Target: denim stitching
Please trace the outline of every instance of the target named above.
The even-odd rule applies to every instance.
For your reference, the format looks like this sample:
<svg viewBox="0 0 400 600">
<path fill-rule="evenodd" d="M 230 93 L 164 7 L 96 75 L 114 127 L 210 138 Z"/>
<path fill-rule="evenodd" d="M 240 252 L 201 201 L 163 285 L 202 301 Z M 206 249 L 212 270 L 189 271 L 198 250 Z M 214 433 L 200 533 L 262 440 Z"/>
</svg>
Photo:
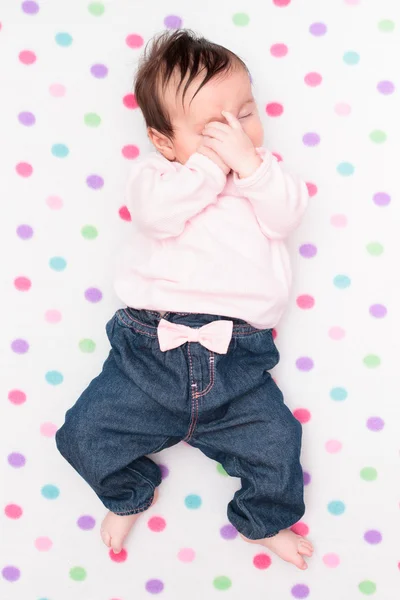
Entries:
<svg viewBox="0 0 400 600">
<path fill-rule="evenodd" d="M 209 383 L 206 388 L 202 391 L 197 393 L 197 397 L 201 397 L 205 395 L 210 392 L 214 385 L 215 381 L 215 359 L 214 352 L 210 352 L 209 362 L 210 374 L 210 379 Z"/>
<path fill-rule="evenodd" d="M 190 386 L 191 390 L 191 419 L 189 427 L 188 433 L 184 441 L 188 441 L 190 438 L 193 431 L 192 427 L 194 419 L 194 402 L 196 394 L 193 390 L 193 388 L 197 388 L 197 384 L 193 381 L 193 367 L 192 358 L 190 350 L 190 343 L 187 343 L 188 356 L 189 360 L 190 378 L 190 382 L 192 382 Z"/>
<path fill-rule="evenodd" d="M 149 501 L 144 505 L 135 509 L 130 510 L 128 511 L 122 512 L 110 511 L 118 515 L 123 516 L 140 513 L 145 511 L 151 506 L 154 499 L 154 494 L 153 494 Z"/>
</svg>

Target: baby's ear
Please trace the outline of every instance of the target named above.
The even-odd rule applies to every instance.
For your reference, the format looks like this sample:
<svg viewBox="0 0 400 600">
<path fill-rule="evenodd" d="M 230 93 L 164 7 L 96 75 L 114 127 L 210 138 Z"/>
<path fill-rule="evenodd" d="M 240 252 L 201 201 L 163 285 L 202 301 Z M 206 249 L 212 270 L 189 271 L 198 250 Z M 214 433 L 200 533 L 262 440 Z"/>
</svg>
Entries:
<svg viewBox="0 0 400 600">
<path fill-rule="evenodd" d="M 159 132 L 155 129 L 151 127 L 148 127 L 147 131 L 149 139 L 156 149 L 167 159 L 171 161 L 175 160 L 175 154 L 174 147 L 172 142 L 166 135 Z"/>
</svg>

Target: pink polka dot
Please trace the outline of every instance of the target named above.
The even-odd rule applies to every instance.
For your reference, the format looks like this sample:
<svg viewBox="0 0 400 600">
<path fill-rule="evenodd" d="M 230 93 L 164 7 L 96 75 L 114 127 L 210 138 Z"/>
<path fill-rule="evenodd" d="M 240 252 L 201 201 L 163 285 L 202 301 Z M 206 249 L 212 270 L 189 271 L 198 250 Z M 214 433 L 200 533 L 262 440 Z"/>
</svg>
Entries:
<svg viewBox="0 0 400 600">
<path fill-rule="evenodd" d="M 318 189 L 316 185 L 314 183 L 310 182 L 306 182 L 307 187 L 309 196 L 312 197 L 316 195 L 318 191 Z"/>
<path fill-rule="evenodd" d="M 31 286 L 31 282 L 28 278 L 21 276 L 19 277 L 18 277 L 14 280 L 14 284 L 15 288 L 19 291 L 27 291 L 29 290 Z"/>
<path fill-rule="evenodd" d="M 121 563 L 126 561 L 128 554 L 127 552 L 123 547 L 122 550 L 117 554 L 114 553 L 112 549 L 109 552 L 109 556 L 112 561 L 117 563 Z"/>
<path fill-rule="evenodd" d="M 18 505 L 14 504 L 10 504 L 5 507 L 4 512 L 7 517 L 13 519 L 18 519 L 22 516 L 23 512 L 22 508 Z"/>
<path fill-rule="evenodd" d="M 342 214 L 334 214 L 336 215 L 332 215 L 330 221 L 332 226 L 340 228 L 346 227 L 348 222 L 347 216 Z"/>
<path fill-rule="evenodd" d="M 305 536 L 307 536 L 309 532 L 309 528 L 308 525 L 301 521 L 298 522 L 289 528 L 298 535 Z"/>
<path fill-rule="evenodd" d="M 340 441 L 336 440 L 330 440 L 326 442 L 325 447 L 326 451 L 329 453 L 335 453 L 339 452 L 342 448 L 342 444 Z"/>
<path fill-rule="evenodd" d="M 289 5 L 291 1 L 292 0 L 273 0 L 274 5 L 278 7 L 284 7 Z"/>
<path fill-rule="evenodd" d="M 352 110 L 350 105 L 346 103 L 337 103 L 334 108 L 336 114 L 340 116 L 347 116 L 351 113 L 351 109 Z"/>
<path fill-rule="evenodd" d="M 264 570 L 268 568 L 271 564 L 271 559 L 269 555 L 265 553 L 260 553 L 256 555 L 255 555 L 253 559 L 253 563 L 256 568 L 262 570 Z"/>
<path fill-rule="evenodd" d="M 359 4 L 360 2 L 360 0 L 344 0 L 345 4 L 352 6 L 355 6 Z"/>
<path fill-rule="evenodd" d="M 310 309 L 314 307 L 315 302 L 314 298 L 310 295 L 305 294 L 305 295 L 298 296 L 296 300 L 297 305 L 302 309 Z"/>
<path fill-rule="evenodd" d="M 154 532 L 160 532 L 164 530 L 166 526 L 166 522 L 164 518 L 157 516 L 156 516 L 149 519 L 148 524 L 149 529 Z"/>
<path fill-rule="evenodd" d="M 36 56 L 34 52 L 28 50 L 24 50 L 19 53 L 19 58 L 20 62 L 26 65 L 30 65 L 34 63 L 36 60 Z"/>
<path fill-rule="evenodd" d="M 182 548 L 178 553 L 178 558 L 181 562 L 188 563 L 192 562 L 195 558 L 195 552 L 193 549 L 189 548 Z"/>
<path fill-rule="evenodd" d="M 272 152 L 272 155 L 276 158 L 278 162 L 282 162 L 283 159 L 281 154 L 280 154 L 276 152 Z"/>
<path fill-rule="evenodd" d="M 130 93 L 131 94 L 126 94 L 123 98 L 123 103 L 127 109 L 134 109 L 138 108 L 138 104 L 136 98 L 134 94 Z"/>
<path fill-rule="evenodd" d="M 277 44 L 273 44 L 270 48 L 270 51 L 271 55 L 278 58 L 286 56 L 288 52 L 288 48 L 285 44 L 281 43 L 275 43 Z"/>
<path fill-rule="evenodd" d="M 316 87 L 320 85 L 322 81 L 322 77 L 319 73 L 313 72 L 309 72 L 311 73 L 306 74 L 304 78 L 305 83 L 309 86 L 312 87 Z"/>
<path fill-rule="evenodd" d="M 49 323 L 55 324 L 60 322 L 62 318 L 61 312 L 57 310 L 47 310 L 45 314 L 45 320 Z"/>
<path fill-rule="evenodd" d="M 35 540 L 34 544 L 37 550 L 42 551 L 46 551 L 50 550 L 53 544 L 51 540 L 47 537 L 40 537 Z"/>
<path fill-rule="evenodd" d="M 29 163 L 21 162 L 16 165 L 16 172 L 22 177 L 28 177 L 32 175 L 33 169 L 31 165 Z"/>
<path fill-rule="evenodd" d="M 328 334 L 331 339 L 337 341 L 341 340 L 345 337 L 346 333 L 344 329 L 340 327 L 336 326 L 330 328 Z"/>
<path fill-rule="evenodd" d="M 126 43 L 129 48 L 135 49 L 140 48 L 143 44 L 144 43 L 143 39 L 140 35 L 136 34 L 131 34 L 126 37 Z"/>
<path fill-rule="evenodd" d="M 63 206 L 63 201 L 60 197 L 56 196 L 50 196 L 46 199 L 46 203 L 50 209 L 55 210 L 60 210 Z"/>
<path fill-rule="evenodd" d="M 55 83 L 50 85 L 49 90 L 50 95 L 57 98 L 65 96 L 66 92 L 66 88 L 63 84 Z"/>
<path fill-rule="evenodd" d="M 122 220 L 130 222 L 132 219 L 131 220 L 131 215 L 127 206 L 122 206 L 119 210 L 119 215 Z"/>
<path fill-rule="evenodd" d="M 284 109 L 282 104 L 275 102 L 266 105 L 266 111 L 269 116 L 274 117 L 278 117 L 278 116 L 282 115 Z"/>
<path fill-rule="evenodd" d="M 293 414 L 298 421 L 303 424 L 304 423 L 306 423 L 311 419 L 311 415 L 309 410 L 300 408 L 293 411 Z"/>
<path fill-rule="evenodd" d="M 50 438 L 54 436 L 58 428 L 54 423 L 49 422 L 45 422 L 40 425 L 40 431 L 41 435 L 45 436 Z"/>
<path fill-rule="evenodd" d="M 328 553 L 323 556 L 323 561 L 326 566 L 332 568 L 336 568 L 340 563 L 340 558 L 337 554 L 333 553 Z"/>
<path fill-rule="evenodd" d="M 15 389 L 10 391 L 9 390 L 8 397 L 9 401 L 13 404 L 16 405 L 20 405 L 25 403 L 26 399 L 26 395 L 23 391 Z"/>
<path fill-rule="evenodd" d="M 140 152 L 138 147 L 134 145 L 127 145 L 122 148 L 122 154 L 125 158 L 130 159 L 136 159 L 139 155 Z"/>
</svg>

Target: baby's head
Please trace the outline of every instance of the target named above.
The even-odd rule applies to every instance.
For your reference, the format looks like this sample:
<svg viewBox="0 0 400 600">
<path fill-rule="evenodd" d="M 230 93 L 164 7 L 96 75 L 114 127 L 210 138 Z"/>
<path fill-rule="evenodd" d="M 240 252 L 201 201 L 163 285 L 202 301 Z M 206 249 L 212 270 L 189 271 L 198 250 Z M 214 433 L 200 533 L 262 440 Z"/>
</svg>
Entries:
<svg viewBox="0 0 400 600">
<path fill-rule="evenodd" d="M 154 39 L 145 54 L 137 72 L 135 87 L 135 93 L 138 104 L 142 111 L 147 125 L 149 138 L 159 152 L 169 160 L 184 163 L 197 149 L 202 139 L 201 133 L 206 123 L 210 121 L 226 122 L 220 111 L 228 111 L 240 120 L 243 129 L 256 147 L 261 146 L 263 139 L 263 129 L 252 91 L 249 73 L 243 61 L 228 49 L 198 37 L 192 32 L 185 30 L 179 30 L 172 33 L 164 33 Z"/>
</svg>

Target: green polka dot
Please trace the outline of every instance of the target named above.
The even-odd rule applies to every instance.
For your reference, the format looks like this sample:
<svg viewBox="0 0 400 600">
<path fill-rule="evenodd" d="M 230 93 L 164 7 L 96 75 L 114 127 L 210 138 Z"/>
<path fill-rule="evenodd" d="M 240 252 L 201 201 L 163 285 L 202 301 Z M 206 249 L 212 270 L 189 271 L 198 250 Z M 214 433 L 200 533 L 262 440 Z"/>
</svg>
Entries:
<svg viewBox="0 0 400 600">
<path fill-rule="evenodd" d="M 42 487 L 41 491 L 42 495 L 44 498 L 52 500 L 52 499 L 56 499 L 59 495 L 60 494 L 59 489 L 55 486 L 51 484 L 49 484 Z"/>
<path fill-rule="evenodd" d="M 74 580 L 75 581 L 82 581 L 86 579 L 87 574 L 85 569 L 81 567 L 73 567 L 69 572 L 70 578 Z"/>
<path fill-rule="evenodd" d="M 94 341 L 90 339 L 82 339 L 79 343 L 79 348 L 82 352 L 87 353 L 91 353 L 95 351 L 96 347 L 96 345 Z"/>
<path fill-rule="evenodd" d="M 376 584 L 373 582 L 369 580 L 364 580 L 358 585 L 360 592 L 361 592 L 366 595 L 370 595 L 375 593 L 376 589 Z"/>
<path fill-rule="evenodd" d="M 94 113 L 88 113 L 84 115 L 84 123 L 88 126 L 93 127 L 97 127 L 99 126 L 101 122 L 101 118 L 98 114 Z"/>
<path fill-rule="evenodd" d="M 387 134 L 383 131 L 379 130 L 375 130 L 371 132 L 369 138 L 370 136 L 371 141 L 375 143 L 383 143 L 385 142 L 387 138 Z"/>
<path fill-rule="evenodd" d="M 367 355 L 363 360 L 365 366 L 369 368 L 374 368 L 379 367 L 381 363 L 381 358 L 376 355 Z"/>
<path fill-rule="evenodd" d="M 365 481 L 373 481 L 377 479 L 378 474 L 376 469 L 372 467 L 364 467 L 360 472 L 360 477 Z"/>
<path fill-rule="evenodd" d="M 103 3 L 99 2 L 93 2 L 89 4 L 88 9 L 90 13 L 94 16 L 101 16 L 104 12 L 105 8 Z"/>
<path fill-rule="evenodd" d="M 383 245 L 381 243 L 377 242 L 369 242 L 371 243 L 367 244 L 366 248 L 369 254 L 373 256 L 379 256 L 383 253 L 384 249 Z"/>
<path fill-rule="evenodd" d="M 337 387 L 332 389 L 331 388 L 330 395 L 331 399 L 337 401 L 343 401 L 347 398 L 348 394 L 345 388 Z"/>
<path fill-rule="evenodd" d="M 233 23 L 238 26 L 247 26 L 250 20 L 249 16 L 245 13 L 237 13 L 233 15 Z"/>
<path fill-rule="evenodd" d="M 394 31 L 395 27 L 395 23 L 392 20 L 386 19 L 382 20 L 378 23 L 378 29 L 382 32 L 390 32 Z"/>
<path fill-rule="evenodd" d="M 228 474 L 224 468 L 221 464 L 217 464 L 217 469 L 218 473 L 224 476 L 228 476 Z"/>
<path fill-rule="evenodd" d="M 97 229 L 93 226 L 89 225 L 84 225 L 86 226 L 82 227 L 81 232 L 82 236 L 87 240 L 91 240 L 95 239 L 98 235 L 98 233 Z"/>
<path fill-rule="evenodd" d="M 228 577 L 224 576 L 219 576 L 214 579 L 213 583 L 214 587 L 218 590 L 226 590 L 230 588 L 232 584 L 231 580 Z"/>
</svg>

